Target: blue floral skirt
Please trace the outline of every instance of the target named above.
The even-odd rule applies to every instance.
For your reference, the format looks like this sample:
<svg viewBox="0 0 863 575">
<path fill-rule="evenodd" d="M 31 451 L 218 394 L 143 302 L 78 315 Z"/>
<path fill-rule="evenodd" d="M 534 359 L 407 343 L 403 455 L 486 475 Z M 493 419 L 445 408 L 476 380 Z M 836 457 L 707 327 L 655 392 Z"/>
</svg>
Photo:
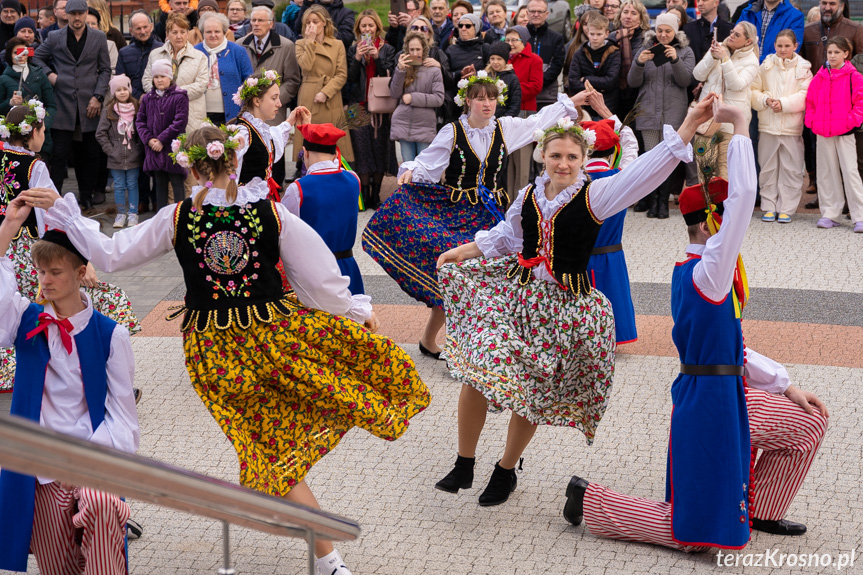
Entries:
<svg viewBox="0 0 863 575">
<path fill-rule="evenodd" d="M 464 195 L 455 204 L 451 199 L 451 189 L 447 186 L 431 184 L 407 184 L 401 186 L 374 214 L 362 235 L 362 247 L 399 285 L 411 297 L 430 306 L 443 307 L 443 300 L 438 286 L 436 264 L 438 257 L 447 250 L 472 242 L 477 231 L 490 229 L 498 222 L 480 200 L 473 204 Z"/>
</svg>

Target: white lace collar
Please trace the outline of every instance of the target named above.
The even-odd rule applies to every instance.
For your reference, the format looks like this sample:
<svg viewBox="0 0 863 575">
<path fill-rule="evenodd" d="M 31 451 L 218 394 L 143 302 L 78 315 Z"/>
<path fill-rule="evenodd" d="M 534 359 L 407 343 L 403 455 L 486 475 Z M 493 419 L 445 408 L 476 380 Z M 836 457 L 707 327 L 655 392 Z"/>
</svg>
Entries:
<svg viewBox="0 0 863 575">
<path fill-rule="evenodd" d="M 491 118 L 486 126 L 482 128 L 475 128 L 470 126 L 468 122 L 468 117 L 466 114 L 462 114 L 459 119 L 459 120 L 465 131 L 468 138 L 473 136 L 484 135 L 491 137 L 495 130 L 497 123 L 497 119 L 493 117 Z"/>
<path fill-rule="evenodd" d="M 266 199 L 268 194 L 268 190 L 266 186 L 262 187 L 239 186 L 237 196 L 235 202 L 229 202 L 226 197 L 226 190 L 221 188 L 212 187 L 207 194 L 203 201 L 203 205 L 213 205 L 221 207 L 227 207 L 233 205 L 243 205 Z M 203 186 L 193 186 L 191 196 L 194 199 L 204 188 Z"/>
<path fill-rule="evenodd" d="M 578 175 L 574 183 L 558 194 L 554 198 L 550 200 L 546 197 L 545 188 L 550 180 L 549 176 L 545 173 L 537 177 L 534 184 L 534 195 L 538 205 L 544 217 L 549 217 L 561 207 L 569 203 L 582 187 L 586 180 L 585 175 L 582 169 Z"/>
<path fill-rule="evenodd" d="M 32 156 L 36 154 L 30 150 L 23 147 L 17 146 L 7 143 L 4 144 L 4 149 L 15 152 L 23 153 Z"/>
<path fill-rule="evenodd" d="M 244 112 L 242 117 L 254 126 L 267 143 L 269 144 L 271 137 L 270 131 L 270 127 L 267 123 L 248 112 Z"/>
</svg>

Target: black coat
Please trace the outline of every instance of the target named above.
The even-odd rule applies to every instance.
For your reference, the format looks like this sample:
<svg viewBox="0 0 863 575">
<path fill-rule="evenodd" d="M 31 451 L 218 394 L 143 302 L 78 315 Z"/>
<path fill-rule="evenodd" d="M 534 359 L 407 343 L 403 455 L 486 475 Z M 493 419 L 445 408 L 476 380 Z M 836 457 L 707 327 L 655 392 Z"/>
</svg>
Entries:
<svg viewBox="0 0 863 575">
<path fill-rule="evenodd" d="M 529 23 L 527 27 L 530 37 L 529 42 L 534 53 L 540 56 L 544 63 L 543 72 L 543 89 L 537 97 L 538 106 L 546 105 L 557 101 L 558 83 L 558 77 L 563 68 L 565 57 L 565 40 L 563 36 L 549 29 L 547 22 L 538 28 Z"/>
<path fill-rule="evenodd" d="M 160 11 L 158 20 L 155 24 L 154 29 L 154 34 L 163 42 L 165 41 L 166 33 L 166 23 L 169 13 Z M 193 11 L 186 15 L 191 28 L 196 28 L 198 21 L 198 16 L 197 11 Z"/>
<path fill-rule="evenodd" d="M 343 94 L 345 104 L 352 104 L 366 101 L 366 65 L 356 59 L 357 44 L 353 44 L 347 51 L 348 75 Z M 379 77 L 392 76 L 396 61 L 395 56 L 396 51 L 391 45 L 384 43 L 379 47 L 378 57 L 375 61 L 375 76 Z"/>
<path fill-rule="evenodd" d="M 696 62 L 700 62 L 705 54 L 710 50 L 711 43 L 713 39 L 713 35 L 710 30 L 712 24 L 703 18 L 699 18 L 688 23 L 681 28 L 689 41 L 689 45 L 694 54 Z M 717 17 L 715 26 L 717 31 L 717 40 L 720 42 L 724 41 L 730 34 L 733 29 L 734 25 Z"/>
<path fill-rule="evenodd" d="M 462 69 L 467 66 L 473 64 L 477 71 L 484 69 L 488 62 L 489 50 L 489 46 L 483 42 L 482 37 L 477 37 L 467 41 L 460 40 L 446 48 L 445 52 L 449 60 L 449 73 L 451 77 L 457 83 L 461 78 Z"/>
<path fill-rule="evenodd" d="M 498 78 L 504 82 L 507 87 L 506 102 L 504 105 L 498 104 L 496 109 L 495 116 L 499 118 L 504 116 L 515 117 L 519 116 L 521 108 L 521 90 L 520 81 L 510 65 L 508 65 L 506 70 L 498 74 Z"/>
<path fill-rule="evenodd" d="M 568 75 L 568 83 L 571 94 L 575 94 L 584 90 L 585 86 L 581 78 L 589 81 L 592 86 L 603 95 L 606 106 L 616 114 L 619 96 L 620 51 L 616 44 L 609 42 L 598 50 L 591 50 L 587 42 L 575 52 Z"/>
<path fill-rule="evenodd" d="M 116 71 L 116 75 L 125 74 L 130 78 L 132 87 L 133 96 L 139 100 L 145 92 L 142 83 L 142 79 L 148 63 L 150 53 L 153 49 L 163 45 L 152 32 L 150 37 L 146 42 L 142 43 L 134 39 L 126 46 L 119 50 Z"/>
</svg>

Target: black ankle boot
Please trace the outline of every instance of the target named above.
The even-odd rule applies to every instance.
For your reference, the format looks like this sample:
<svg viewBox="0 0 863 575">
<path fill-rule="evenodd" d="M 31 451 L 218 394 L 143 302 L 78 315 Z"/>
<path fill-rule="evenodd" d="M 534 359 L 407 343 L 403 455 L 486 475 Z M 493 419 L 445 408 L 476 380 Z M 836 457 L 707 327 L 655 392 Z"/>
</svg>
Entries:
<svg viewBox="0 0 863 575">
<path fill-rule="evenodd" d="M 669 194 L 667 190 L 662 190 L 658 193 L 657 204 L 657 208 L 656 217 L 659 219 L 667 219 L 669 216 L 668 204 L 669 198 Z"/>
<path fill-rule="evenodd" d="M 458 456 L 453 469 L 441 480 L 435 486 L 436 489 L 450 493 L 458 493 L 459 489 L 468 489 L 472 487 L 474 471 L 475 458 L 467 458 Z"/>
<path fill-rule="evenodd" d="M 649 207 L 646 216 L 648 218 L 656 218 L 658 214 L 658 192 L 654 191 L 648 197 Z"/>
<path fill-rule="evenodd" d="M 495 465 L 494 470 L 487 486 L 483 493 L 479 497 L 479 506 L 490 506 L 502 504 L 507 500 L 512 492 L 516 489 L 517 484 L 516 469 L 505 469 L 500 466 L 498 461 Z"/>
<path fill-rule="evenodd" d="M 361 194 L 363 201 L 364 209 L 372 209 L 370 204 L 371 202 L 371 185 L 361 185 Z"/>
<path fill-rule="evenodd" d="M 634 212 L 644 212 L 648 211 L 649 207 L 649 201 L 647 197 L 645 197 L 638 201 L 634 208 Z"/>
<path fill-rule="evenodd" d="M 587 481 L 576 476 L 572 476 L 566 490 L 566 501 L 563 513 L 564 518 L 573 525 L 579 525 L 583 519 L 583 502 L 587 487 L 589 485 Z"/>
<path fill-rule="evenodd" d="M 370 195 L 370 200 L 368 205 L 371 209 L 375 210 L 379 208 L 381 203 L 380 200 L 380 196 L 381 182 L 371 184 Z"/>
</svg>

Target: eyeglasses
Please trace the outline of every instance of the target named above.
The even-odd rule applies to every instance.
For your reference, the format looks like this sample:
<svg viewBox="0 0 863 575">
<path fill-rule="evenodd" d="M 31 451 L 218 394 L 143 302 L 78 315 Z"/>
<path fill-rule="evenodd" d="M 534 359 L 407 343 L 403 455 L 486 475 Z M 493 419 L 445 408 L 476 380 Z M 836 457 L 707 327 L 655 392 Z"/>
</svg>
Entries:
<svg viewBox="0 0 863 575">
<path fill-rule="evenodd" d="M 244 12 L 246 11 L 245 8 L 239 7 L 233 7 L 227 10 L 230 12 Z"/>
<path fill-rule="evenodd" d="M 472 23 L 459 23 L 458 26 L 458 28 L 472 28 L 474 27 Z"/>
<path fill-rule="evenodd" d="M 522 42 L 521 38 L 506 38 L 504 41 L 509 44 L 513 44 L 520 43 Z"/>
<path fill-rule="evenodd" d="M 528 14 L 535 15 L 540 15 L 545 14 L 549 11 L 545 10 L 527 10 Z"/>
<path fill-rule="evenodd" d="M 412 31 L 420 31 L 425 33 L 429 33 L 429 29 L 427 26 L 423 25 L 414 25 L 409 29 Z"/>
</svg>

